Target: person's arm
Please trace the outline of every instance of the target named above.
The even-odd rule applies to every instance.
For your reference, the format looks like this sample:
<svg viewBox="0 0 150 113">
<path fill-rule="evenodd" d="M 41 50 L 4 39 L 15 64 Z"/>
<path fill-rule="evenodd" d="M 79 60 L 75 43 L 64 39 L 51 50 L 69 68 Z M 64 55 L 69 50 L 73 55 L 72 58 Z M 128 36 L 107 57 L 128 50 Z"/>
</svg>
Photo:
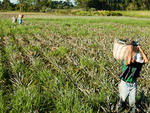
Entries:
<svg viewBox="0 0 150 113">
<path fill-rule="evenodd" d="M 126 63 L 126 65 L 128 65 L 132 63 L 132 56 L 133 50 L 133 46 L 129 46 L 128 50 L 129 49 L 127 60 Z"/>
<path fill-rule="evenodd" d="M 148 58 L 145 53 L 143 49 L 142 50 L 141 46 L 138 46 L 139 50 L 142 54 L 144 61 L 144 63 L 147 63 L 148 62 Z"/>
</svg>

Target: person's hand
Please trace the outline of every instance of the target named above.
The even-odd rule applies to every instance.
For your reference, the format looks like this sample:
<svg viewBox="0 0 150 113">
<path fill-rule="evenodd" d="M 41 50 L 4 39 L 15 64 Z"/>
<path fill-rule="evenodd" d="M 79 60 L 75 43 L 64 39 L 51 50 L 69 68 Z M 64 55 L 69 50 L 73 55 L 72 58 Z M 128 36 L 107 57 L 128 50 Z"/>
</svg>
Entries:
<svg viewBox="0 0 150 113">
<path fill-rule="evenodd" d="M 137 46 L 140 51 L 142 51 L 142 47 L 140 45 L 138 46 Z"/>
<path fill-rule="evenodd" d="M 141 46 L 139 45 L 136 47 L 141 48 Z"/>
<path fill-rule="evenodd" d="M 140 49 L 139 50 L 142 54 L 144 61 L 144 63 L 147 63 L 148 62 L 148 58 L 144 52 L 141 46 L 136 46 Z"/>
</svg>

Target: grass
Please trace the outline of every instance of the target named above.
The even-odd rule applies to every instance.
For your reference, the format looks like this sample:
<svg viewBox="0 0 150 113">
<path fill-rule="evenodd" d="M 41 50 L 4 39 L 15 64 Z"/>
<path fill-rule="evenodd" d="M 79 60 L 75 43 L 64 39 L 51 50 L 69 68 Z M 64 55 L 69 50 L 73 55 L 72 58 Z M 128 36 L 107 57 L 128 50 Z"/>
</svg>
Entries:
<svg viewBox="0 0 150 113">
<path fill-rule="evenodd" d="M 121 62 L 116 61 L 113 57 L 112 52 L 113 42 L 115 38 L 130 39 L 136 40 L 141 38 L 140 42 L 146 53 L 150 53 L 150 48 L 149 25 L 150 21 L 149 19 L 126 17 L 96 17 L 60 16 L 54 16 L 46 15 L 43 17 L 39 15 L 29 15 L 24 20 L 23 25 L 13 24 L 9 18 L 3 20 L 4 16 L 0 18 L 0 50 L 1 54 L 0 59 L 0 108 L 2 112 L 18 113 L 23 112 L 27 113 L 32 112 L 46 113 L 55 112 L 72 113 L 92 112 L 115 112 L 115 108 L 116 104 L 119 99 L 117 86 L 119 82 L 118 77 L 121 71 Z M 140 82 L 138 94 L 139 101 L 141 97 L 139 93 L 143 90 L 147 99 L 146 103 L 141 104 L 146 112 L 147 110 L 148 112 L 150 95 L 149 90 L 150 88 L 148 83 L 150 82 L 149 75 L 149 63 L 144 65 L 142 73 L 143 78 Z M 11 15 L 5 17 L 12 16 Z"/>
<path fill-rule="evenodd" d="M 0 17 L 11 17 L 11 15 L 17 16 L 17 15 L 21 13 L 27 16 L 25 17 L 27 18 L 31 18 L 31 16 L 32 14 L 32 18 L 36 18 L 36 19 L 40 17 L 43 18 L 47 18 L 51 17 L 50 18 L 54 17 L 55 18 L 54 14 L 55 16 L 56 14 L 58 18 L 60 16 L 58 16 L 59 14 L 62 18 L 62 15 L 66 16 L 67 15 L 75 15 L 76 13 L 80 16 L 85 15 L 89 16 L 87 15 L 93 15 L 91 16 L 96 15 L 103 16 L 103 15 L 107 16 L 107 14 L 109 11 L 97 11 L 97 12 L 93 11 L 94 12 L 89 11 L 85 12 L 88 14 L 84 14 L 85 11 L 83 11 L 79 9 L 69 9 L 71 10 L 65 9 L 61 9 L 63 10 L 55 10 L 55 12 L 51 11 L 53 12 L 42 13 L 41 11 L 41 13 L 37 12 L 20 12 L 14 11 L 0 12 L 1 16 L 0 14 Z M 111 14 L 114 14 L 114 16 L 116 15 L 117 17 L 117 13 L 121 14 L 123 16 L 129 17 L 144 18 L 149 18 L 150 16 L 150 11 L 148 10 L 134 10 L 136 11 L 132 10 L 128 10 L 130 11 L 111 11 L 110 10 Z M 100 14 L 98 12 L 100 12 L 103 14 Z M 95 14 L 97 13 L 98 13 L 99 14 Z M 49 15 L 51 16 L 48 16 Z"/>
<path fill-rule="evenodd" d="M 148 18 L 150 17 L 150 11 L 146 10 L 148 11 L 118 11 L 120 12 L 125 16 L 135 17 Z"/>
</svg>

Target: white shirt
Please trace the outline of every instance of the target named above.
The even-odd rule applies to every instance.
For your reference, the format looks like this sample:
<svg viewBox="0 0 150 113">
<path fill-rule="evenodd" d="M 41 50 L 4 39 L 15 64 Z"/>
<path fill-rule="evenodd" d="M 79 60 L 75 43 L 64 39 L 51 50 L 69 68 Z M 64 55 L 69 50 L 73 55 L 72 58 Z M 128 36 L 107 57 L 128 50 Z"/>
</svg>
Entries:
<svg viewBox="0 0 150 113">
<path fill-rule="evenodd" d="M 142 53 L 135 53 L 134 60 L 139 63 L 144 63 L 144 60 L 141 54 Z"/>
</svg>

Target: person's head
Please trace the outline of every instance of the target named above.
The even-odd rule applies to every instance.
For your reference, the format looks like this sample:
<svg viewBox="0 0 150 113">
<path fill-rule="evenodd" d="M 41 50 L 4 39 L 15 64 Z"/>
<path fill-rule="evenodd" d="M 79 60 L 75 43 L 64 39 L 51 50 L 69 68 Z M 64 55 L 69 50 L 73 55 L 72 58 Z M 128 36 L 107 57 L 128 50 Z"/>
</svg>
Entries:
<svg viewBox="0 0 150 113">
<path fill-rule="evenodd" d="M 17 16 L 20 18 L 21 19 L 25 16 L 21 14 Z"/>
<path fill-rule="evenodd" d="M 139 63 L 143 63 L 144 61 L 142 55 L 139 50 L 139 46 L 138 48 L 139 44 L 139 43 L 135 41 L 132 41 L 128 44 L 131 45 L 132 45 L 132 53 L 134 61 Z"/>
<path fill-rule="evenodd" d="M 126 44 L 134 46 L 133 47 L 133 51 L 137 53 L 139 52 L 139 50 L 138 46 L 139 46 L 138 42 L 134 41 L 131 41 Z"/>
</svg>

